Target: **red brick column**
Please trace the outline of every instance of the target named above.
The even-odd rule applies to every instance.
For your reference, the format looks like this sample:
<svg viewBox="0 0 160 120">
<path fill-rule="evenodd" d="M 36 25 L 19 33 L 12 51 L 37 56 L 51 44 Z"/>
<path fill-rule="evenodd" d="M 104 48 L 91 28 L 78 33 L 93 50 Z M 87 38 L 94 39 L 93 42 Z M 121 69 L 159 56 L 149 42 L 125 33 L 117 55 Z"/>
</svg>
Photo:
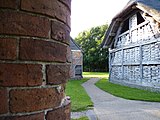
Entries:
<svg viewBox="0 0 160 120">
<path fill-rule="evenodd" d="M 69 77 L 69 72 L 70 66 L 69 59 L 67 53 L 68 53 L 70 26 L 70 6 L 71 0 L 0 0 L 0 120 L 70 120 L 70 101 L 66 99 L 64 92 L 66 82 Z"/>
</svg>

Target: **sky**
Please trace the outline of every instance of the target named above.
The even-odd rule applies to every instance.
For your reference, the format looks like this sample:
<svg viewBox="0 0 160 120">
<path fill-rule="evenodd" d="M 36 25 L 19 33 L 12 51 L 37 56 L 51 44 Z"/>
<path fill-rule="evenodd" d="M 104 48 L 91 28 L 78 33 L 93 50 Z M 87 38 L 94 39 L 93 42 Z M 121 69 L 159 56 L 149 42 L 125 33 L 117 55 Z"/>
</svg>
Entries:
<svg viewBox="0 0 160 120">
<path fill-rule="evenodd" d="M 129 0 L 72 0 L 71 5 L 72 12 L 71 13 L 71 37 L 75 38 L 78 34 L 79 33 L 92 27 L 97 27 L 95 26 L 103 25 L 107 23 L 110 24 L 111 21 L 114 16 L 123 9 L 124 5 L 125 6 Z"/>
</svg>

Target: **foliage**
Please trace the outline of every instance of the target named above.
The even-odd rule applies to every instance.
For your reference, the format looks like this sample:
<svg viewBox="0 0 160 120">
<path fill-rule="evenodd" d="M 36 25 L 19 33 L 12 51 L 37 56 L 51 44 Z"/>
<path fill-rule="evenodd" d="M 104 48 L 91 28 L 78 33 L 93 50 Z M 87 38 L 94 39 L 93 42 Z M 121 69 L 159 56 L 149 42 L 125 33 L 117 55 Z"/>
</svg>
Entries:
<svg viewBox="0 0 160 120">
<path fill-rule="evenodd" d="M 70 119 L 73 120 L 89 120 L 89 118 L 87 117 L 80 117 L 82 118 L 74 119 Z"/>
<path fill-rule="evenodd" d="M 87 77 L 91 78 L 91 77 L 104 78 L 108 78 L 109 74 L 108 72 L 83 72 L 83 77 Z"/>
<path fill-rule="evenodd" d="M 71 103 L 71 108 L 72 112 L 82 111 L 90 109 L 88 108 L 93 106 L 93 103 L 83 87 L 80 85 L 85 82 L 90 78 L 84 78 L 80 80 L 69 80 L 69 81 L 66 86 L 66 95 L 70 96 L 71 97 L 72 105 Z"/>
<path fill-rule="evenodd" d="M 123 86 L 116 84 L 111 83 L 107 80 L 106 79 L 102 79 L 96 83 L 96 86 L 105 91 L 116 96 L 121 97 L 126 99 L 135 100 L 150 101 L 156 102 L 160 102 L 160 93 L 150 92 L 151 91 L 141 90 L 136 88 L 132 88 L 124 86 Z"/>
<path fill-rule="evenodd" d="M 105 25 L 94 27 L 88 30 L 84 31 L 80 33 L 79 34 L 75 39 L 75 40 L 79 45 L 82 49 L 84 53 L 84 71 L 108 71 L 108 49 L 102 49 L 100 46 L 100 45 L 102 42 L 103 41 L 105 32 L 108 27 L 107 23 L 106 25 Z"/>
</svg>

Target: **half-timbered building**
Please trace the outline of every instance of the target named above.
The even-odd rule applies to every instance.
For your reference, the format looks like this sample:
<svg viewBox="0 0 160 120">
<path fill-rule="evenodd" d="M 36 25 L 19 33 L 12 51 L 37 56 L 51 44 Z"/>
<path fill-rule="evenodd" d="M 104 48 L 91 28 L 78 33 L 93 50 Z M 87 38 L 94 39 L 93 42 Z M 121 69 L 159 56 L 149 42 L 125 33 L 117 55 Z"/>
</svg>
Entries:
<svg viewBox="0 0 160 120">
<path fill-rule="evenodd" d="M 160 0 L 130 0 L 123 10 L 114 17 L 107 31 L 106 30 L 105 38 L 102 44 L 103 47 L 109 47 L 109 63 L 110 71 L 109 69 L 110 74 L 109 78 L 111 82 L 118 83 L 130 86 L 138 87 L 143 88 L 151 88 L 152 90 L 156 90 L 160 91 Z"/>
</svg>

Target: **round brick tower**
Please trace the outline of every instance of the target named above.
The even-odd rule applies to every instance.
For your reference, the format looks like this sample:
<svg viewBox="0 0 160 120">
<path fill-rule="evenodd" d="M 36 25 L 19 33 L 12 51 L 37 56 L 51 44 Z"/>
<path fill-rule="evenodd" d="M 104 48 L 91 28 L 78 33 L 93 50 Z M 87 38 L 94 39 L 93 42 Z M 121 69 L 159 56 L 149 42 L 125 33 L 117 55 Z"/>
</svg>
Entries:
<svg viewBox="0 0 160 120">
<path fill-rule="evenodd" d="M 71 0 L 0 0 L 0 120 L 70 120 L 70 101 L 65 98 L 64 90 L 66 82 L 69 77 L 70 60 L 68 56 L 69 52 L 70 26 L 70 8 Z"/>
</svg>

